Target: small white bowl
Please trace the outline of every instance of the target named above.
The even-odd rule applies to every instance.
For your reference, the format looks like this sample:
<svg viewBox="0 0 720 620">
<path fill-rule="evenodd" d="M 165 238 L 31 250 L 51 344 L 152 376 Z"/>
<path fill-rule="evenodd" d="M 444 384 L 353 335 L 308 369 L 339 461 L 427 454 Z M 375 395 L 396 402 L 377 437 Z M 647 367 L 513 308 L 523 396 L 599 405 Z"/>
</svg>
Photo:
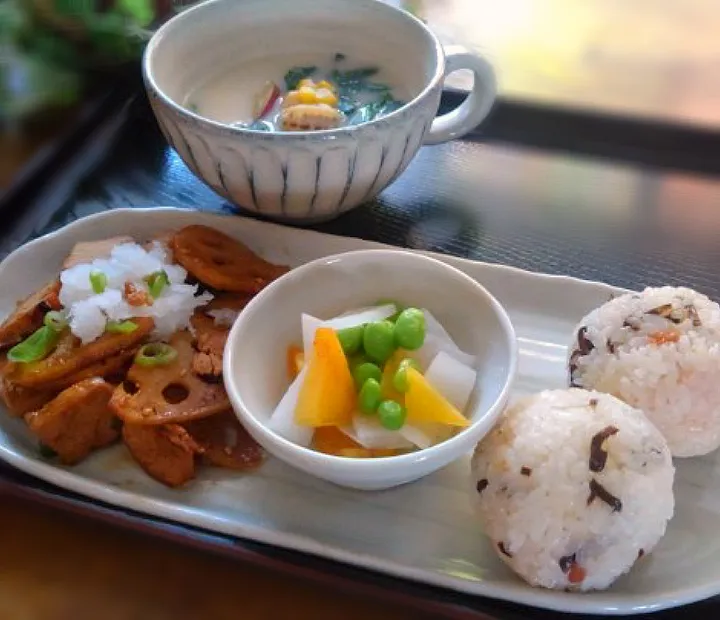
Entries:
<svg viewBox="0 0 720 620">
<path fill-rule="evenodd" d="M 368 250 L 345 253 L 317 260 L 295 269 L 276 281 L 254 298 L 239 316 L 229 335 L 224 355 L 224 383 L 238 418 L 251 434 L 269 453 L 307 473 L 342 486 L 365 490 L 385 489 L 416 480 L 439 469 L 467 453 L 492 427 L 505 406 L 516 371 L 517 345 L 514 329 L 504 309 L 480 284 L 460 271 L 438 260 L 406 251 L 384 250 Z M 427 308 L 439 320 L 462 349 L 478 357 L 478 381 L 468 409 L 471 425 L 446 441 L 426 449 L 394 457 L 374 459 L 355 459 L 328 455 L 294 444 L 269 429 L 266 424 L 288 386 L 286 371 L 286 350 L 291 343 L 302 343 L 301 314 L 306 313 L 325 319 L 354 308 L 370 305 L 381 299 L 396 299 L 401 304 Z"/>
</svg>

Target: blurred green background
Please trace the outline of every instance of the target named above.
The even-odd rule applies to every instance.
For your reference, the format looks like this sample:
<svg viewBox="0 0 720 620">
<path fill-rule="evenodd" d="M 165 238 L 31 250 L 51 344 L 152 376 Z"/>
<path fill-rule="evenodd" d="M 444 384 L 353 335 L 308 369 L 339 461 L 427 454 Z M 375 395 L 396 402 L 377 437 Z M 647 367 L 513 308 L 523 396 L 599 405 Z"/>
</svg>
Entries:
<svg viewBox="0 0 720 620">
<path fill-rule="evenodd" d="M 0 0 L 0 121 L 11 123 L 22 121 L 48 109 L 68 107 L 80 100 L 94 77 L 138 60 L 156 25 L 173 11 L 172 2 L 159 0 Z"/>
</svg>

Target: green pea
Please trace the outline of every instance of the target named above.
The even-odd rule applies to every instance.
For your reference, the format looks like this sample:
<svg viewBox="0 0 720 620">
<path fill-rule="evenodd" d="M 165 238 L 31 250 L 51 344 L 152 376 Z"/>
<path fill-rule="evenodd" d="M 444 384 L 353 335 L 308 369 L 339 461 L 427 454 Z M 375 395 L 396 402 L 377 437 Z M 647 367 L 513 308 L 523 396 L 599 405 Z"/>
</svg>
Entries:
<svg viewBox="0 0 720 620">
<path fill-rule="evenodd" d="M 406 358 L 399 363 L 398 369 L 393 377 L 393 385 L 396 390 L 403 393 L 408 390 L 407 373 L 408 368 L 413 368 L 416 370 L 420 371 L 420 366 L 414 359 Z"/>
<path fill-rule="evenodd" d="M 422 347 L 424 343 L 426 331 L 425 318 L 423 312 L 416 308 L 407 308 L 400 313 L 395 323 L 395 340 L 398 346 L 408 350 L 416 350 Z"/>
<path fill-rule="evenodd" d="M 339 330 L 336 333 L 343 349 L 344 353 L 348 356 L 356 354 L 361 348 L 363 340 L 364 326 L 360 325 L 361 326 L 352 327 Z"/>
<path fill-rule="evenodd" d="M 363 384 L 359 393 L 358 402 L 360 410 L 364 413 L 369 414 L 375 413 L 382 400 L 380 383 L 376 379 L 368 378 Z"/>
<path fill-rule="evenodd" d="M 376 362 L 382 364 L 391 356 L 395 349 L 394 325 L 391 321 L 384 320 L 370 323 L 365 326 L 363 337 L 363 345 L 365 352 L 369 358 Z"/>
<path fill-rule="evenodd" d="M 350 369 L 353 374 L 357 368 L 368 361 L 367 357 L 362 353 L 357 353 L 351 356 L 348 356 L 348 364 Z"/>
<path fill-rule="evenodd" d="M 23 341 L 11 348 L 7 354 L 7 359 L 12 362 L 29 363 L 39 361 L 46 358 L 55 348 L 60 337 L 60 333 L 51 327 L 44 325 Z"/>
<path fill-rule="evenodd" d="M 385 429 L 392 430 L 398 430 L 402 428 L 405 422 L 406 416 L 406 411 L 404 407 L 397 402 L 392 400 L 386 400 L 381 402 L 377 410 L 380 422 Z"/>
<path fill-rule="evenodd" d="M 360 388 L 370 379 L 374 379 L 376 382 L 380 382 L 382 377 L 382 372 L 379 366 L 370 362 L 364 362 L 355 367 L 353 374 L 357 387 Z"/>
</svg>

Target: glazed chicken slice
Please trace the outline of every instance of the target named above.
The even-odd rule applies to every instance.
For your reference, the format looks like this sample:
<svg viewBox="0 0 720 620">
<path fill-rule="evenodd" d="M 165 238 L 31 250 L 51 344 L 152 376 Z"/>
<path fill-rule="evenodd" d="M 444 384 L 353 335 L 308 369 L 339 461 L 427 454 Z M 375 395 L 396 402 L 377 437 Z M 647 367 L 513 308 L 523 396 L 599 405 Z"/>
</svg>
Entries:
<svg viewBox="0 0 720 620">
<path fill-rule="evenodd" d="M 16 417 L 20 417 L 29 412 L 38 410 L 51 400 L 57 395 L 57 391 L 49 390 L 38 390 L 30 388 L 25 388 L 16 384 L 2 376 L 0 379 L 0 397 L 10 415 Z"/>
<path fill-rule="evenodd" d="M 133 457 L 147 474 L 161 483 L 171 487 L 179 487 L 195 477 L 195 456 L 201 453 L 202 449 L 182 426 L 175 424 L 156 426 L 125 424 L 123 428 L 123 439 L 125 444 Z"/>
<path fill-rule="evenodd" d="M 41 443 L 50 448 L 56 453 L 63 464 L 72 465 L 81 461 L 94 450 L 105 446 L 115 441 L 118 437 L 117 420 L 108 406 L 113 389 L 111 385 L 98 378 L 90 378 L 69 387 L 37 411 L 26 415 L 25 419 L 31 431 L 37 436 Z"/>
<path fill-rule="evenodd" d="M 16 417 L 20 417 L 29 412 L 38 410 L 57 395 L 57 391 L 49 390 L 35 390 L 21 387 L 8 380 L 5 373 L 9 363 L 3 354 L 0 358 L 0 400 L 5 406 L 9 415 Z"/>
<path fill-rule="evenodd" d="M 114 386 L 121 382 L 126 372 L 134 351 L 129 351 L 115 357 L 109 358 L 86 368 L 60 381 L 48 384 L 41 389 L 24 387 L 18 384 L 0 371 L 0 397 L 5 404 L 10 414 L 17 417 L 21 416 L 31 411 L 36 411 L 56 396 L 61 391 L 85 379 L 92 378 L 102 378 Z"/>
<path fill-rule="evenodd" d="M 19 303 L 16 309 L 0 326 L 0 348 L 9 347 L 23 340 L 42 325 L 44 314 L 50 310 L 60 310 L 59 298 L 60 280 L 54 280 Z"/>
</svg>

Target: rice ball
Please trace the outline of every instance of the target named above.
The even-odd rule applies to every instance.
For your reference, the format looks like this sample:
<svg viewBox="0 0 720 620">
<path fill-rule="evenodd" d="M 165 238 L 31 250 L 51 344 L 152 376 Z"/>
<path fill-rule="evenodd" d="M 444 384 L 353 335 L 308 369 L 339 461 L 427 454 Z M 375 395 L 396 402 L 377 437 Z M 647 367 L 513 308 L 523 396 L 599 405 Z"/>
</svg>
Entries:
<svg viewBox="0 0 720 620">
<path fill-rule="evenodd" d="M 587 315 L 578 325 L 569 360 L 570 385 L 610 393 L 632 406 L 641 409 L 664 435 L 675 457 L 689 457 L 707 454 L 720 446 L 720 390 L 717 385 L 720 374 L 720 306 L 705 296 L 687 288 L 648 288 L 640 294 L 627 294 L 612 300 Z"/>
<path fill-rule="evenodd" d="M 485 531 L 499 557 L 531 585 L 557 589 L 590 590 L 607 588 L 616 578 L 628 571 L 639 558 L 652 550 L 663 535 L 674 510 L 673 482 L 674 470 L 669 449 L 662 435 L 642 413 L 610 395 L 578 389 L 546 391 L 521 400 L 506 410 L 496 427 L 478 445 L 472 458 L 473 492 Z"/>
</svg>

